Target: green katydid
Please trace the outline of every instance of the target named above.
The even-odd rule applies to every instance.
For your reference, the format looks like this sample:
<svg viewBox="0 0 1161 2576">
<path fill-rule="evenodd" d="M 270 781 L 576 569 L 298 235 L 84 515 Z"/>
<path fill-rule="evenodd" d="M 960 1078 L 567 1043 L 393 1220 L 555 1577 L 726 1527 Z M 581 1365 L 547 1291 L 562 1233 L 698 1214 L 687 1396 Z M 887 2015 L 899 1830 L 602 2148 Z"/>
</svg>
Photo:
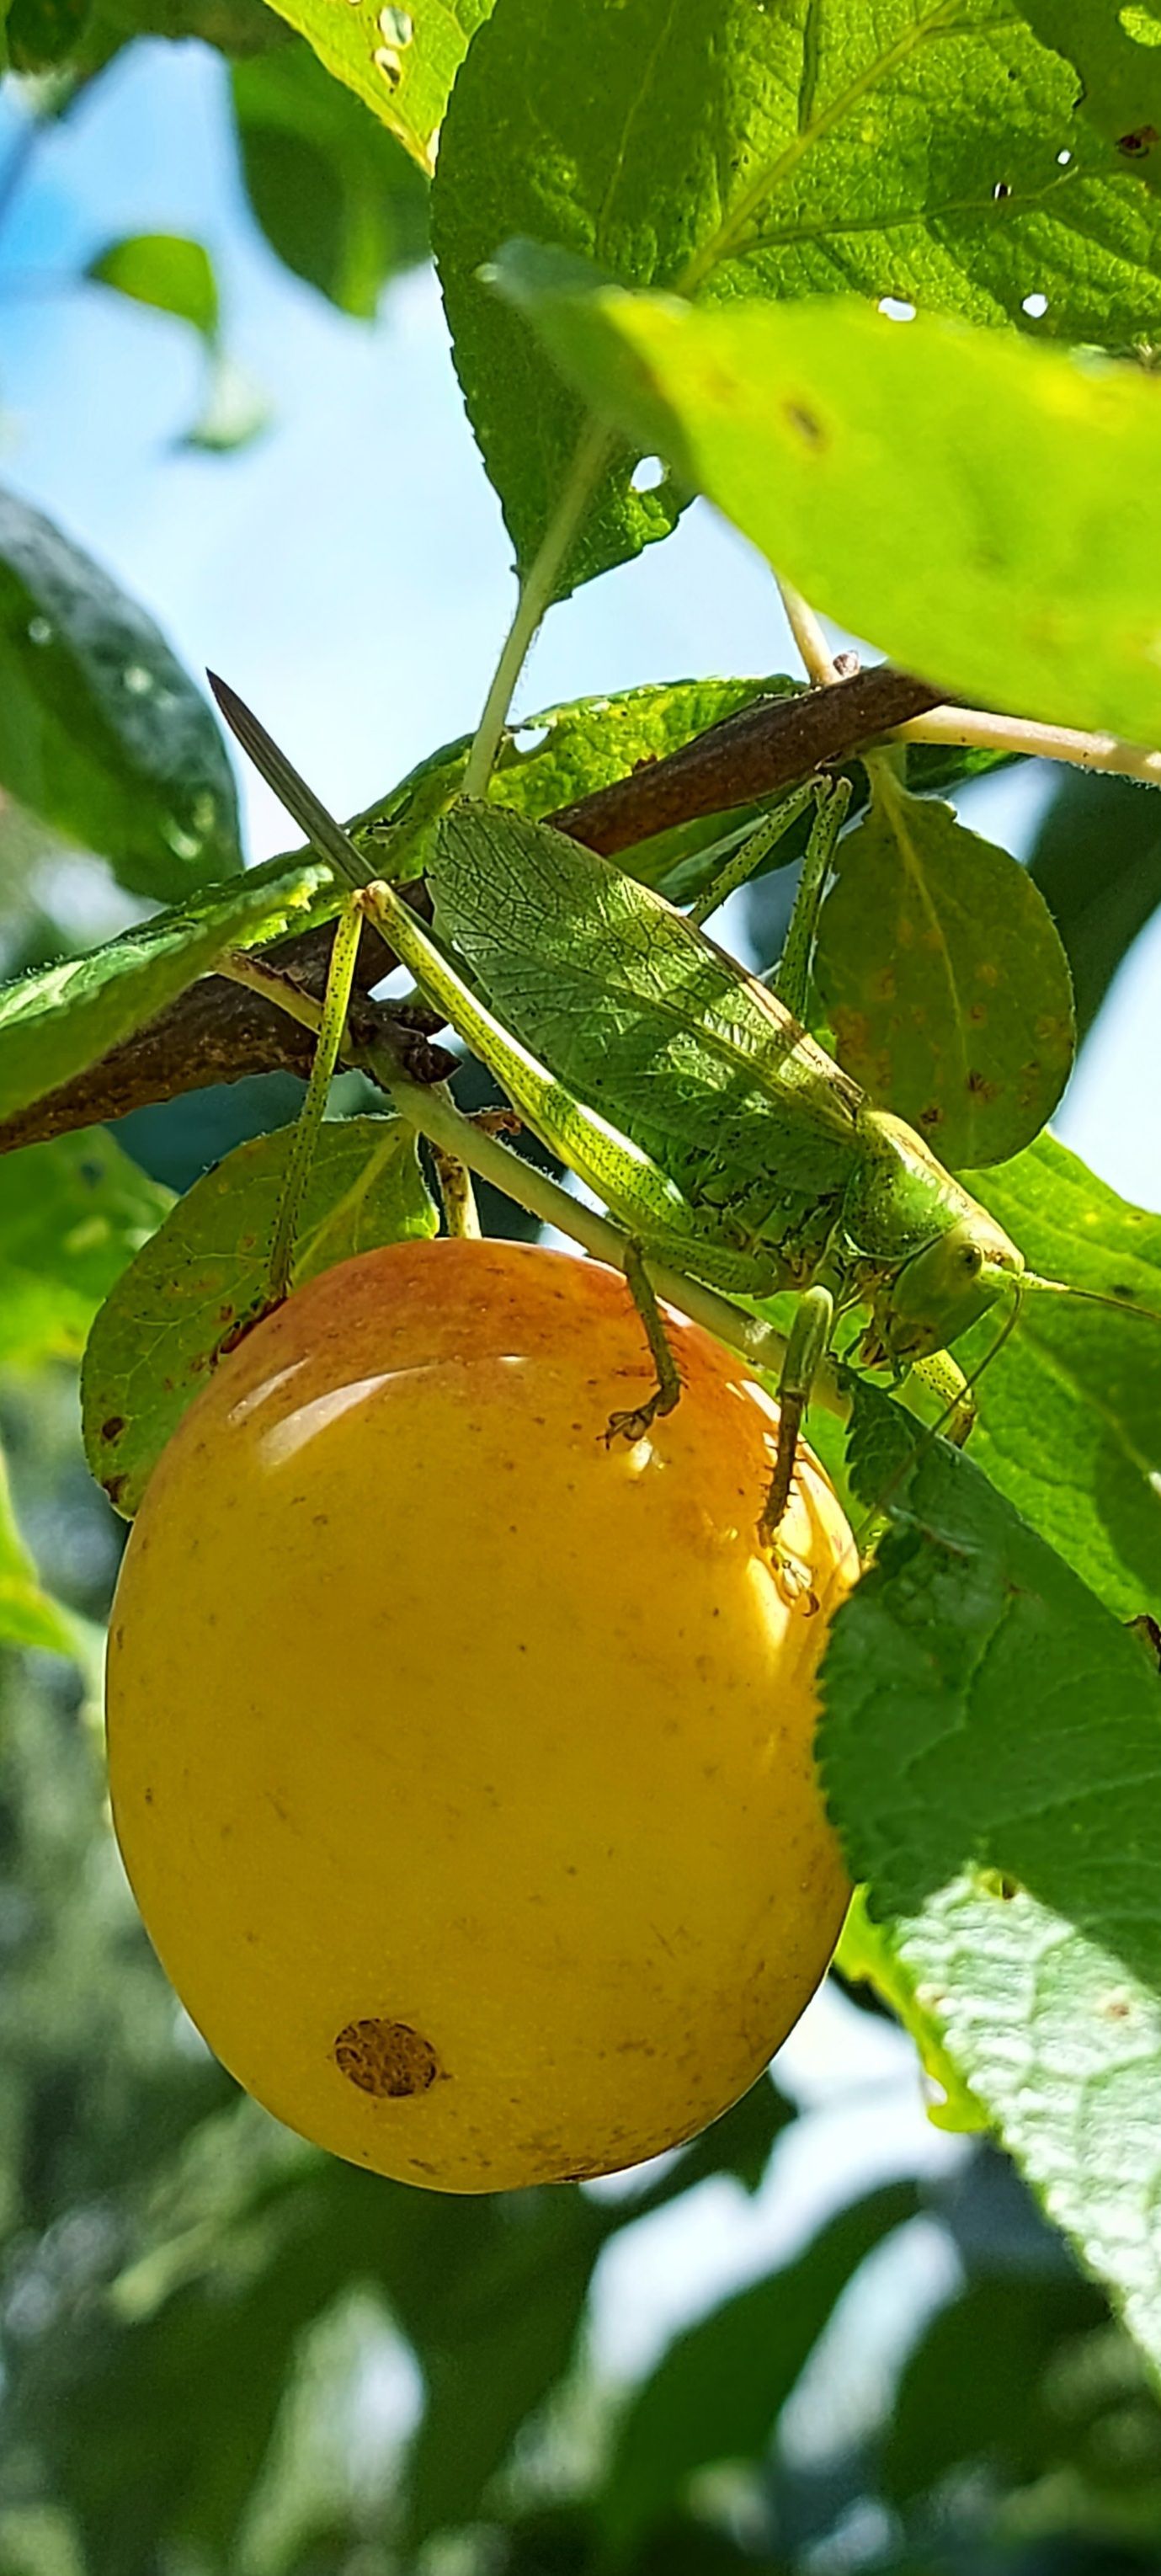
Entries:
<svg viewBox="0 0 1161 2576">
<path fill-rule="evenodd" d="M 800 1293 L 779 1382 L 781 1429 L 760 1535 L 771 1543 L 790 1494 L 797 1438 L 813 1380 L 840 1318 L 860 1308 L 867 1316 L 855 1356 L 865 1367 L 928 1371 L 943 1391 L 967 1386 L 947 1349 L 999 1300 L 1010 1300 L 1008 1329 L 1027 1290 L 1076 1295 L 1126 1311 L 1146 1311 L 1029 1273 L 1020 1250 L 900 1118 L 876 1107 L 799 1024 L 782 989 L 769 990 L 654 891 L 559 832 L 496 805 L 461 800 L 442 816 L 423 863 L 435 904 L 435 933 L 381 880 L 233 692 L 214 682 L 218 703 L 246 750 L 317 849 L 340 869 L 431 1003 L 494 1074 L 525 1122 L 601 1199 L 631 1238 L 626 1274 L 644 1320 L 658 1383 L 642 1405 L 611 1419 L 610 1432 L 638 1438 L 681 1392 L 647 1276 L 651 1257 L 729 1294 L 759 1299 L 789 1288 Z M 808 937 L 845 799 L 823 789 L 786 954 L 800 1008 Z"/>
</svg>

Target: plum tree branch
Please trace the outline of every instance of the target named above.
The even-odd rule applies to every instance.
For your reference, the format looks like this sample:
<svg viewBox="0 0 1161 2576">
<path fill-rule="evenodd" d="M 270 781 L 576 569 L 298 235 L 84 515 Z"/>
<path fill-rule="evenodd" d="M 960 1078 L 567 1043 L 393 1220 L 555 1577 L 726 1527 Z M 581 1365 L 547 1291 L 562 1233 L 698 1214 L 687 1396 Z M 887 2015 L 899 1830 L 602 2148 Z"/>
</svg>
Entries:
<svg viewBox="0 0 1161 2576">
<path fill-rule="evenodd" d="M 778 792 L 825 764 L 840 761 L 939 705 L 938 691 L 889 665 L 878 665 L 828 686 L 760 700 L 716 725 L 664 759 L 649 763 L 549 818 L 591 848 L 612 856 L 675 824 L 716 814 Z M 0 1152 L 124 1115 L 138 1106 L 270 1069 L 309 1071 L 310 1037 L 260 994 L 214 975 L 203 977 L 153 1020 L 75 1078 L 0 1123 Z M 331 935 L 329 930 L 281 943 L 266 953 L 276 965 L 290 969 L 306 991 L 322 993 Z M 420 1080 L 438 1078 L 448 1063 L 441 1050 L 422 1052 L 435 1031 L 424 1012 L 395 1012 L 389 1024 L 412 1049 L 412 1069 Z M 390 969 L 391 955 L 365 931 L 356 980 L 364 993 Z"/>
</svg>

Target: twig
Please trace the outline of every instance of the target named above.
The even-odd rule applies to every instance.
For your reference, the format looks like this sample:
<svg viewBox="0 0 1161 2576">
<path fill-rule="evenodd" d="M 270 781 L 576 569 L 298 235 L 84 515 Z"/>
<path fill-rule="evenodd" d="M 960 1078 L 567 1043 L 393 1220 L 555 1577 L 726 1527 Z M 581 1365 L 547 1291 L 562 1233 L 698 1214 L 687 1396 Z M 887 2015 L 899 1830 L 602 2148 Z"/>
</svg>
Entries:
<svg viewBox="0 0 1161 2576">
<path fill-rule="evenodd" d="M 780 576 L 776 575 L 778 589 L 795 644 L 811 682 L 818 686 L 833 686 L 840 678 L 820 623 L 811 607 L 792 586 Z"/>
<path fill-rule="evenodd" d="M 894 738 L 913 742 L 982 749 L 1002 754 L 1037 757 L 1161 785 L 1161 753 L 1108 735 L 1043 724 L 1031 720 L 941 704 L 896 727 Z"/>
<path fill-rule="evenodd" d="M 827 687 L 762 699 L 712 727 L 663 760 L 651 763 L 547 818 L 590 848 L 611 856 L 676 824 L 750 804 L 796 782 L 818 767 L 843 760 L 939 703 L 937 692 L 921 681 L 884 663 L 862 670 Z"/>
</svg>

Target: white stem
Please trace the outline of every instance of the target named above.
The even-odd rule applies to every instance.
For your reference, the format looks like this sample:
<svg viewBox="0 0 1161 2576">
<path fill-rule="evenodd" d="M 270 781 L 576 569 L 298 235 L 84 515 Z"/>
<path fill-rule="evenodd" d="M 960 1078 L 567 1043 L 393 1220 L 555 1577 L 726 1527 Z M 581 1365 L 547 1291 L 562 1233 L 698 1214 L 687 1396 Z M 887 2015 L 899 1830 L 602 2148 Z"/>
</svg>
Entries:
<svg viewBox="0 0 1161 2576">
<path fill-rule="evenodd" d="M 1033 756 L 1074 765 L 1092 771 L 1123 775 L 1161 786 L 1161 751 L 1146 749 L 1106 734 L 1092 733 L 945 704 L 897 728 L 891 739 L 991 750 L 995 752 Z"/>
<path fill-rule="evenodd" d="M 776 574 L 776 581 L 795 644 L 809 678 L 814 685 L 829 686 L 839 679 L 821 624 L 808 604 L 786 580 Z"/>
</svg>

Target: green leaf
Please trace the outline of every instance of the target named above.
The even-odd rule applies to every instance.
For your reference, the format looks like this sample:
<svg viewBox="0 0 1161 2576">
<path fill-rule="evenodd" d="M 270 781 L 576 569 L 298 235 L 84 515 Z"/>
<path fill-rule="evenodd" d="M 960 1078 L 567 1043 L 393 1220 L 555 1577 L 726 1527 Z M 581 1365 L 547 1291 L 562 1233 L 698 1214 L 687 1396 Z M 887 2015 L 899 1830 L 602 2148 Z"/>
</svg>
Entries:
<svg viewBox="0 0 1161 2576">
<path fill-rule="evenodd" d="M 616 2222 L 614 2212 L 585 2201 L 580 2194 L 540 2193 L 522 2224 L 476 2224 L 450 2298 L 432 2302 L 430 2277 L 409 2294 L 397 2280 L 395 2298 L 423 2366 L 428 2403 L 407 2464 L 406 2542 L 414 2549 L 433 2532 L 476 2519 L 489 2478 L 504 2462 L 524 2422 L 564 2373 L 574 2349 L 594 2261 Z M 441 2228 L 434 2239 L 441 2268 L 452 2251 Z"/>
<path fill-rule="evenodd" d="M 0 494 L 0 785 L 61 833 L 109 859 L 122 885 L 153 899 L 173 899 L 241 865 L 233 775 L 215 719 L 148 615 L 42 515 L 11 494 Z"/>
<path fill-rule="evenodd" d="M 822 1666 L 818 1756 L 826 1795 L 855 1876 L 870 1881 L 875 1913 L 913 1914 L 970 1862 L 1014 1880 L 1161 1993 L 1161 1885 L 1155 1860 L 1161 1836 L 1161 1679 L 1135 1636 L 1119 1623 L 963 1455 L 945 1447 L 921 1452 L 874 1563 L 834 1619 Z"/>
<path fill-rule="evenodd" d="M 344 311 L 363 318 L 373 318 L 385 282 L 427 257 L 427 186 L 402 148 L 355 96 L 332 78 L 306 43 L 292 43 L 275 53 L 233 66 L 233 102 L 243 175 L 253 212 L 281 262 Z"/>
<path fill-rule="evenodd" d="M 355 92 L 395 134 L 428 177 L 434 167 L 437 138 L 454 80 L 471 39 L 488 13 L 490 0 L 410 0 L 406 7 L 397 0 L 357 0 L 337 11 L 332 0 L 275 0 L 280 15 L 307 39 L 329 74 Z"/>
<path fill-rule="evenodd" d="M 694 2472 L 716 2461 L 761 2458 L 775 2422 L 848 2280 L 883 2238 L 915 2215 L 919 2204 L 914 2184 L 896 2183 L 866 2197 L 831 2220 L 798 2258 L 736 2295 L 674 2341 L 655 2373 L 631 2400 L 616 2440 L 600 2505 L 611 2552 L 618 2555 L 678 2502 Z"/>
<path fill-rule="evenodd" d="M 28 1367 L 50 1357 L 79 1359 L 96 1309 L 172 1206 L 172 1194 L 143 1173 L 104 1130 L 96 1127 L 27 1148 L 0 1159 L 0 1365 Z"/>
<path fill-rule="evenodd" d="M 84 34 L 91 10 L 91 0 L 14 0 L 6 15 L 7 58 L 12 71 L 33 76 L 48 72 L 65 62 Z"/>
<path fill-rule="evenodd" d="M 970 2282 L 963 2294 L 937 2315 L 908 2361 L 895 2401 L 884 2450 L 884 2482 L 889 2499 L 900 2504 L 931 2493 L 951 2472 L 984 2469 L 1006 2486 L 1027 2485 L 1049 2466 L 1059 2466 L 1076 2443 L 1078 2426 L 1054 2398 L 1045 2380 L 1064 2350 L 1107 2323 L 1107 2308 L 1093 2287 L 1062 2270 L 1062 2274 L 1045 2278 L 999 2274 Z"/>
<path fill-rule="evenodd" d="M 1161 668 L 1154 652 L 1155 564 L 1161 551 L 1161 480 L 1155 471 L 1161 413 L 1157 382 L 1136 368 L 1113 369 L 921 315 L 905 326 L 848 299 L 709 310 L 578 279 L 576 266 L 517 243 L 498 265 L 499 280 L 597 410 L 642 451 L 663 454 L 683 482 L 705 493 L 818 608 L 945 690 L 1042 718 L 1152 742 L 1161 735 Z"/>
<path fill-rule="evenodd" d="M 263 1296 L 272 1234 L 293 1131 L 285 1128 L 240 1145 L 184 1196 L 118 1283 L 95 1323 L 82 1373 L 84 1438 L 90 1466 L 120 1513 L 133 1516 L 157 1458 L 212 1369 L 225 1335 Z M 395 1118 L 360 1117 L 322 1126 L 304 1205 L 293 1273 L 293 1285 L 376 1245 L 435 1234 L 438 1221 L 419 1166 L 414 1130 Z"/>
<path fill-rule="evenodd" d="M 955 2133 L 972 2133 L 989 2126 L 988 2117 L 971 2092 L 948 2051 L 934 2015 L 924 2007 L 898 1959 L 891 1926 L 874 1922 L 869 1914 L 865 1889 L 855 1890 L 833 1962 L 843 1980 L 871 1987 L 898 2017 L 917 2047 L 925 2076 L 933 2089 L 926 2106 L 933 2125 Z"/>
<path fill-rule="evenodd" d="M 970 1452 L 985 1472 L 1118 1617 L 1127 1619 L 1146 1608 L 1161 1616 L 1161 1323 L 1055 1296 L 1026 1294 L 1016 1329 L 975 1390 L 980 1419 Z M 1039 1272 L 1116 1297 L 1130 1295 L 1154 1315 L 1161 1315 L 1161 1218 L 1129 1205 L 1056 1140 L 1045 1137 L 1009 1165 L 967 1179 Z M 974 1368 L 995 1330 L 985 1325 L 964 1350 Z"/>
<path fill-rule="evenodd" d="M 1000 0 L 959 11 L 912 0 L 870 10 L 861 0 L 763 10 L 744 0 L 669 13 L 662 33 L 654 0 L 500 0 L 466 61 L 448 112 L 433 200 L 434 239 L 464 398 L 522 566 L 536 553 L 577 443 L 584 407 L 553 376 L 517 318 L 491 304 L 479 272 L 514 235 L 550 243 L 590 261 L 625 286 L 664 287 L 730 306 L 751 295 L 791 300 L 846 288 L 865 298 L 896 297 L 975 321 L 1119 346 L 1161 321 L 1161 223 L 1132 168 L 1072 115 L 1076 75 Z M 668 531 L 681 488 L 634 492 L 630 452 L 606 475 L 564 579 L 577 583 Z M 626 425 L 638 456 L 660 443 L 634 417 Z"/>
<path fill-rule="evenodd" d="M 183 319 L 207 340 L 213 341 L 219 321 L 218 293 L 213 265 L 203 245 L 188 237 L 166 234 L 139 234 L 116 241 L 90 263 L 84 274 L 93 281 L 107 285 L 125 297 Z"/>
<path fill-rule="evenodd" d="M 160 916 L 84 956 L 54 963 L 0 988 L 0 1119 L 61 1085 L 154 1015 L 232 946 L 249 947 L 305 923 L 312 896 L 330 885 L 330 869 L 317 861 L 279 860 Z"/>
<path fill-rule="evenodd" d="M 1122 960 L 1161 901 L 1161 801 L 1127 778 L 1088 775 L 1073 769 L 1061 769 L 1057 789 L 1040 822 L 1028 859 L 1029 873 L 1046 899 L 1068 957 L 1074 991 L 1078 1044 L 1084 1041 Z"/>
<path fill-rule="evenodd" d="M 1072 1008 L 1067 960 L 1043 898 L 1014 858 L 961 826 L 949 806 L 907 795 L 885 760 L 872 762 L 872 808 L 835 852 L 839 879 L 822 913 L 814 972 L 841 1063 L 875 1100 L 916 1126 L 947 1168 L 987 1164 L 1012 1156 L 1037 1135 L 1056 1106 L 1072 1064 Z"/>
<path fill-rule="evenodd" d="M 927 1903 L 919 1914 L 889 1927 L 901 1964 L 924 2008 L 937 2019 L 946 2046 L 1054 2223 L 1070 2237 L 1085 2265 L 1106 2283 L 1132 2332 L 1157 2368 L 1161 2368 L 1161 2238 L 1156 2224 L 1161 2185 L 1161 2005 L 1110 1953 L 1029 1895 L 965 1875 Z"/>
<path fill-rule="evenodd" d="M 15 1522 L 4 1459 L 0 1451 L 0 1646 L 39 1649 L 72 1658 L 77 1649 L 77 1634 L 67 1611 L 40 1587 L 33 1557 L 21 1538 Z"/>
<path fill-rule="evenodd" d="M 1080 75 L 1079 110 L 1100 134 L 1113 142 L 1123 159 L 1152 189 L 1161 185 L 1161 161 L 1156 150 L 1161 139 L 1161 14 L 1154 0 L 1021 0 L 1021 13 L 1042 41 L 1066 58 Z"/>
</svg>

